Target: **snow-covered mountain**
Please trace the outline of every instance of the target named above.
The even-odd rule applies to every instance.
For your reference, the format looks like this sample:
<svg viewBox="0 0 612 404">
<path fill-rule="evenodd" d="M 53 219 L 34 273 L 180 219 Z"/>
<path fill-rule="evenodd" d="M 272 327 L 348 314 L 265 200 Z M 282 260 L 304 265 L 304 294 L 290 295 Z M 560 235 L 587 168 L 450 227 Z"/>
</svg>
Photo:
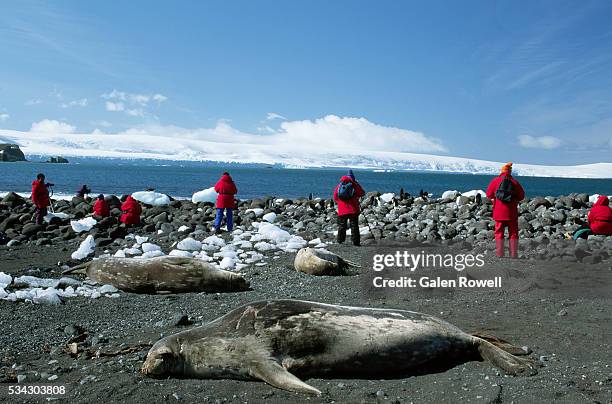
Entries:
<svg viewBox="0 0 612 404">
<path fill-rule="evenodd" d="M 322 145 L 285 144 L 281 146 L 265 142 L 265 136 L 262 143 L 226 143 L 200 139 L 196 136 L 175 134 L 168 136 L 137 131 L 112 134 L 97 132 L 89 134 L 67 134 L 24 132 L 8 130 L 0 130 L 0 143 L 17 143 L 26 155 L 94 157 L 107 158 L 127 158 L 197 161 L 211 161 L 245 163 L 280 164 L 289 167 L 343 167 L 379 169 L 434 171 L 459 173 L 492 174 L 498 173 L 503 162 L 497 162 L 456 157 L 411 153 L 383 151 L 365 151 L 361 149 L 336 148 L 332 151 Z M 527 176 L 589 178 L 612 178 L 612 163 L 601 163 L 571 166 L 552 166 L 521 164 L 515 161 L 515 174 Z"/>
</svg>

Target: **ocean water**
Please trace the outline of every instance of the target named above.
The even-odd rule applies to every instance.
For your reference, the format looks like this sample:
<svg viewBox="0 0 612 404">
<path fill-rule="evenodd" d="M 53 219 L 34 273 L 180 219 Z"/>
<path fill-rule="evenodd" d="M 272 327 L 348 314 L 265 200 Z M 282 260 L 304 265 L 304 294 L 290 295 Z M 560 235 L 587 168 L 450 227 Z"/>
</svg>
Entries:
<svg viewBox="0 0 612 404">
<path fill-rule="evenodd" d="M 0 163 L 0 192 L 12 191 L 29 193 L 37 172 L 45 173 L 48 182 L 54 183 L 54 193 L 73 195 L 83 184 L 87 184 L 95 194 L 102 193 L 125 194 L 150 188 L 175 197 L 190 197 L 195 192 L 214 185 L 223 171 L 229 171 L 237 185 L 239 192 L 238 197 L 244 199 L 269 195 L 287 198 L 306 197 L 311 193 L 316 197 L 330 197 L 341 176 L 347 172 L 343 169 L 289 169 L 259 165 L 248 166 L 232 164 L 224 165 L 207 163 L 161 162 L 142 160 L 91 160 L 83 159 L 71 164 L 55 164 L 28 162 L 10 163 Z M 368 190 L 399 193 L 400 188 L 414 195 L 422 189 L 437 197 L 447 190 L 457 190 L 463 192 L 475 189 L 485 189 L 492 177 L 487 175 L 453 174 L 421 172 L 379 172 L 354 170 L 358 181 Z M 584 179 L 517 177 L 525 189 L 528 196 L 565 195 L 573 192 L 580 193 L 612 195 L 612 179 Z"/>
</svg>

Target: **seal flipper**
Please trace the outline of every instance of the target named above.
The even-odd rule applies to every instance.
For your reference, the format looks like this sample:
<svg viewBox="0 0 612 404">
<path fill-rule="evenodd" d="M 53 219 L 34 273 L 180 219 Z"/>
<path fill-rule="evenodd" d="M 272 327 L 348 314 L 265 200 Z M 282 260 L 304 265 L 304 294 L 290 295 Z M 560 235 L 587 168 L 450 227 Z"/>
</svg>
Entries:
<svg viewBox="0 0 612 404">
<path fill-rule="evenodd" d="M 521 375 L 533 375 L 537 374 L 534 361 L 517 357 L 511 354 L 483 339 L 475 337 L 478 351 L 482 358 L 497 367 L 503 370 L 508 374 L 516 376 Z"/>
<path fill-rule="evenodd" d="M 313 394 L 319 396 L 321 395 L 321 391 L 307 384 L 289 372 L 272 359 L 267 359 L 257 363 L 255 368 L 251 369 L 251 373 L 253 377 L 260 379 L 273 386 L 284 390 L 302 393 Z"/>
</svg>

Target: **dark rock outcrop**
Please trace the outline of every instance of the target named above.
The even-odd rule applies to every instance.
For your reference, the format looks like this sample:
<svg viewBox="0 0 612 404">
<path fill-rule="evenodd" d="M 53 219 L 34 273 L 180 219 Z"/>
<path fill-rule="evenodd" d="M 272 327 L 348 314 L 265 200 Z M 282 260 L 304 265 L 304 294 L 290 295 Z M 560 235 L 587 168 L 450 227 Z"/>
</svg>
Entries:
<svg viewBox="0 0 612 404">
<path fill-rule="evenodd" d="M 26 161 L 25 155 L 21 150 L 18 145 L 14 144 L 0 144 L 0 162 L 9 162 Z"/>
</svg>

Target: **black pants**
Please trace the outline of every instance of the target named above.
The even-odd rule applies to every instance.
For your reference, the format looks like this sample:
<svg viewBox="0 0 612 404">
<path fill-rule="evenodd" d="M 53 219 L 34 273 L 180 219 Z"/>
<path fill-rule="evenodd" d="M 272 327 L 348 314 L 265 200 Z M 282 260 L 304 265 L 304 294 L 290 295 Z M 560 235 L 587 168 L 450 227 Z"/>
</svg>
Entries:
<svg viewBox="0 0 612 404">
<path fill-rule="evenodd" d="M 47 214 L 47 209 L 46 207 L 44 208 L 36 208 L 35 211 L 35 222 L 40 225 L 43 224 L 44 218 Z"/>
<path fill-rule="evenodd" d="M 347 225 L 347 221 L 350 221 L 351 234 L 351 238 L 354 245 L 359 246 L 360 244 L 360 235 L 359 231 L 358 218 L 359 214 L 350 214 L 346 215 L 338 216 L 338 232 L 337 239 L 338 243 L 343 243 L 346 238 Z"/>
</svg>

